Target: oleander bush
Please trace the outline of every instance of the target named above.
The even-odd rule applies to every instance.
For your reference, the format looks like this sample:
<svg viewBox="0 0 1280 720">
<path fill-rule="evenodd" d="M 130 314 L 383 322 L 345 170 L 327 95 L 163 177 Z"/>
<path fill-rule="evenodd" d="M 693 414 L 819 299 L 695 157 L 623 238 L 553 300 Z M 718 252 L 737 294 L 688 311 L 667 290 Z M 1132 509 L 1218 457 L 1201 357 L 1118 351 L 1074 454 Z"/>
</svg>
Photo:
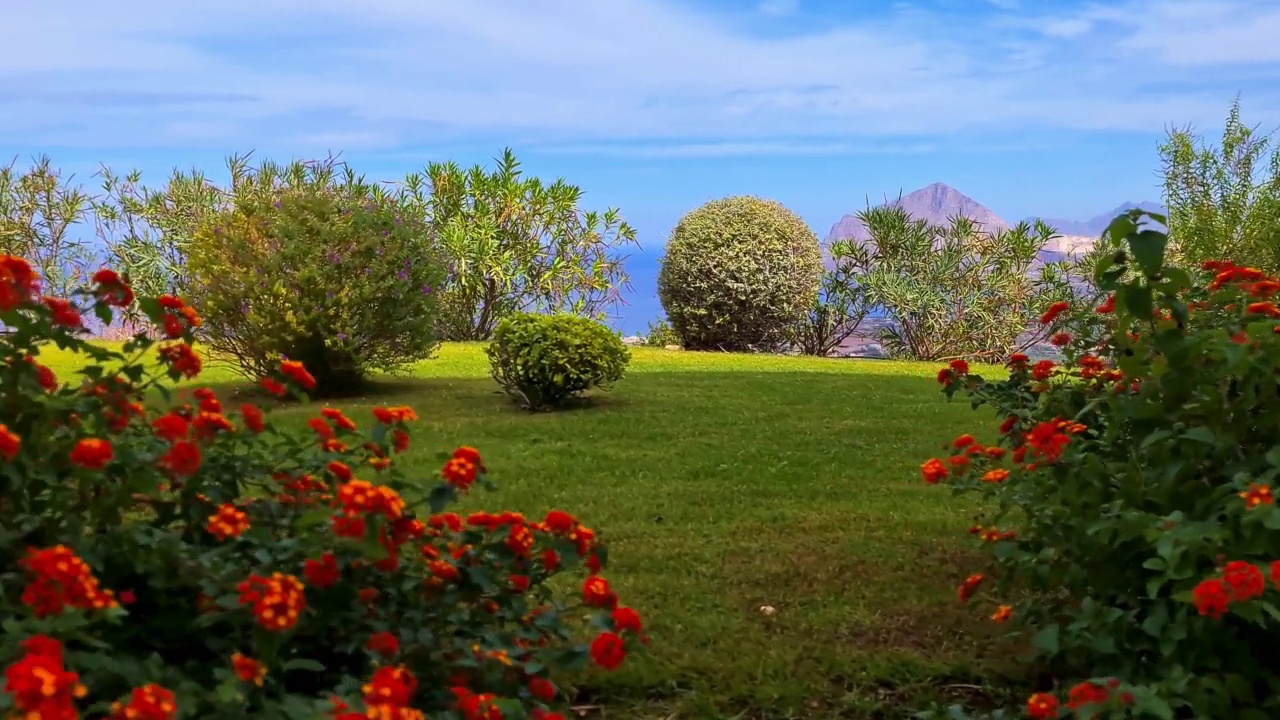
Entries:
<svg viewBox="0 0 1280 720">
<path fill-rule="evenodd" d="M 946 458 L 931 459 L 921 467 L 925 482 L 950 484 L 957 492 L 981 494 L 992 514 L 970 532 L 990 549 L 995 571 L 970 575 L 958 589 L 959 599 L 991 605 L 992 618 L 1034 647 L 1034 659 L 1071 690 L 1064 698 L 1047 686 L 1024 709 L 1032 717 L 1270 718 L 1280 716 L 1280 666 L 1267 661 L 1280 638 L 1280 513 L 1273 492 L 1280 469 L 1280 281 L 1255 269 L 1214 261 L 1192 271 L 1165 264 L 1166 235 L 1145 223 L 1140 210 L 1117 218 L 1108 232 L 1127 246 L 1099 264 L 1093 282 L 1109 296 L 1095 308 L 1053 303 L 1040 319 L 1067 354 L 1063 364 L 1013 355 L 1007 379 L 986 379 L 960 360 L 938 373 L 946 393 L 993 409 L 1000 421 L 996 443 L 986 446 L 968 434 L 955 439 Z"/>
<path fill-rule="evenodd" d="M 551 410 L 564 407 L 585 392 L 594 389 L 607 389 L 623 377 L 631 355 L 618 334 L 597 321 L 568 314 L 545 315 L 528 313 L 516 313 L 499 322 L 487 350 L 492 378 L 524 408 L 533 411 Z"/>
<path fill-rule="evenodd" d="M 205 320 L 198 336 L 213 352 L 232 358 L 249 377 L 262 377 L 282 355 L 305 364 L 317 381 L 316 394 L 329 397 L 357 388 L 372 371 L 393 371 L 431 356 L 438 346 L 436 296 L 445 279 L 445 264 L 425 220 L 417 213 L 403 212 L 396 198 L 375 192 L 360 180 L 316 171 L 289 185 L 241 186 L 227 208 L 211 213 L 186 246 L 185 270 L 188 299 Z"/>
<path fill-rule="evenodd" d="M 87 342 L 82 324 L 89 311 L 108 324 L 119 309 L 135 304 L 131 289 L 110 269 L 96 273 L 92 285 L 65 298 L 40 297 L 36 274 L 22 258 L 0 255 L 0 321 L 14 332 L 0 337 L 0 663 L 0 716 L 30 718 L 108 717 L 117 720 L 284 718 L 564 718 L 552 708 L 568 698 L 561 673 L 593 666 L 613 670 L 642 640 L 641 618 L 619 601 L 600 571 L 608 556 L 596 534 L 563 510 L 534 521 L 515 512 L 454 514 L 446 506 L 475 486 L 492 487 L 478 451 L 466 446 L 442 457 L 439 479 L 408 478 L 399 466 L 416 416 L 410 407 L 374 407 L 372 418 L 353 418 L 326 406 L 299 431 L 277 426 L 253 403 L 226 407 L 209 387 L 194 388 L 191 405 L 169 399 L 175 380 L 199 376 L 202 362 L 190 345 L 202 318 L 178 297 L 138 298 L 137 306 L 157 327 L 158 341 L 141 334 L 117 348 Z M 283 360 L 259 382 L 277 396 L 313 389 L 316 380 L 301 363 Z M 49 345 L 80 353 L 88 363 L 76 376 L 58 378 L 40 359 Z M 579 567 L 588 573 L 576 602 L 553 595 L 548 580 Z"/>
</svg>

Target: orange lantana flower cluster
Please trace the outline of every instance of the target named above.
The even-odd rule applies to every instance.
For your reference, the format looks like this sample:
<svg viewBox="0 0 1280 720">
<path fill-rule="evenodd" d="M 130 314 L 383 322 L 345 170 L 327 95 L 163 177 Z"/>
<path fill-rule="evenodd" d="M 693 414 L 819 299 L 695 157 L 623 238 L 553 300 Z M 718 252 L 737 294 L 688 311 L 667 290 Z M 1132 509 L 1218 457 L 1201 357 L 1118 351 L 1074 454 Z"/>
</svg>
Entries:
<svg viewBox="0 0 1280 720">
<path fill-rule="evenodd" d="M 80 683 L 78 674 L 64 668 L 62 645 L 55 639 L 42 635 L 34 635 L 20 642 L 23 654 L 5 670 L 4 690 L 12 699 L 15 718 L 39 720 L 75 720 L 79 716 L 73 701 L 86 695 L 86 688 Z"/>
<path fill-rule="evenodd" d="M 301 612 L 307 606 L 302 582 L 293 576 L 275 572 L 271 576 L 251 575 L 237 586 L 237 590 L 240 594 L 238 602 L 242 606 L 249 606 L 256 621 L 266 630 L 278 632 L 288 630 L 295 626 Z"/>
<path fill-rule="evenodd" d="M 111 590 L 102 590 L 90 567 L 69 548 L 63 545 L 44 549 L 28 549 L 26 556 L 18 563 L 31 577 L 21 596 L 22 602 L 31 608 L 38 618 L 58 614 L 69 608 L 88 610 L 99 610 L 118 606 L 117 602 Z"/>
</svg>

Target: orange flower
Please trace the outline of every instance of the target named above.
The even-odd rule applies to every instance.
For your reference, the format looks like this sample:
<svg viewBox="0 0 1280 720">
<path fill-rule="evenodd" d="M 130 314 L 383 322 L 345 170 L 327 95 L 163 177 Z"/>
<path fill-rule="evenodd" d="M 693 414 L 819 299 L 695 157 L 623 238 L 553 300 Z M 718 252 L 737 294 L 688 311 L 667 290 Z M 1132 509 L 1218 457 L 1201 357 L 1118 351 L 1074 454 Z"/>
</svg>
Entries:
<svg viewBox="0 0 1280 720">
<path fill-rule="evenodd" d="M 622 664 L 626 656 L 625 642 L 620 636 L 612 632 L 603 632 L 592 641 L 589 647 L 589 653 L 595 664 L 606 670 L 613 671 Z"/>
<path fill-rule="evenodd" d="M 250 606 L 252 613 L 259 625 L 270 631 L 285 631 L 295 626 L 299 615 L 306 605 L 303 585 L 295 576 L 282 574 L 277 572 L 268 577 L 252 574 L 238 585 L 239 605 Z"/>
<path fill-rule="evenodd" d="M 0 457 L 2 457 L 7 461 L 13 461 L 17 455 L 21 447 L 21 438 L 17 435 L 9 430 L 4 424 L 0 424 Z"/>
<path fill-rule="evenodd" d="M 936 484 L 947 477 L 949 472 L 946 466 L 942 461 L 937 458 L 931 458 L 920 466 L 923 479 L 926 484 Z"/>
<path fill-rule="evenodd" d="M 1055 696 L 1049 693 L 1035 693 L 1028 699 L 1026 707 L 1028 716 L 1033 720 L 1048 720 L 1058 717 L 1059 706 L 1059 702 Z"/>
<path fill-rule="evenodd" d="M 1055 321 L 1061 314 L 1069 309 L 1069 304 L 1063 300 L 1052 304 L 1040 318 L 1040 323 L 1046 325 Z"/>
<path fill-rule="evenodd" d="M 957 596 L 961 602 L 966 602 L 970 600 L 980 586 L 986 579 L 985 575 L 979 573 L 970 575 L 957 589 Z"/>
<path fill-rule="evenodd" d="M 976 441 L 972 435 L 968 434 L 962 434 L 955 439 L 952 444 L 952 447 L 956 449 L 962 449 L 974 445 Z"/>
<path fill-rule="evenodd" d="M 100 470 L 113 459 L 114 455 L 111 443 L 105 440 L 94 438 L 86 438 L 79 441 L 70 453 L 70 459 L 72 463 L 81 467 L 92 470 Z"/>
<path fill-rule="evenodd" d="M 1196 586 L 1193 591 L 1193 599 L 1200 615 L 1217 619 L 1222 617 L 1228 609 L 1231 599 L 1231 595 L 1223 581 L 1216 578 L 1211 578 L 1203 581 Z"/>
<path fill-rule="evenodd" d="M 463 491 L 467 490 L 477 477 L 477 466 L 465 458 L 453 457 L 447 461 L 442 469 L 441 473 L 446 483 Z"/>
<path fill-rule="evenodd" d="M 1242 498 L 1247 508 L 1255 508 L 1261 505 L 1267 505 L 1275 503 L 1271 486 L 1255 483 L 1251 483 L 1246 491 L 1238 493 L 1238 496 Z"/>
<path fill-rule="evenodd" d="M 175 696 L 170 690 L 155 684 L 148 684 L 133 690 L 127 702 L 119 702 L 113 703 L 109 720 L 173 720 L 176 716 L 177 707 Z"/>
<path fill-rule="evenodd" d="M 512 525 L 507 538 L 504 544 L 515 554 L 522 557 L 527 556 L 535 543 L 535 539 L 532 533 L 526 525 Z"/>
<path fill-rule="evenodd" d="M 220 541 L 225 541 L 230 538 L 237 537 L 250 528 L 247 514 L 230 504 L 223 504 L 218 508 L 217 512 L 209 517 L 206 527 L 209 533 L 213 535 Z"/>
<path fill-rule="evenodd" d="M 263 390 L 273 395 L 283 397 L 287 392 L 287 388 L 278 381 L 271 378 L 261 378 L 258 384 Z"/>
<path fill-rule="evenodd" d="M 373 408 L 373 413 L 376 420 L 380 423 L 388 425 L 403 422 L 418 420 L 418 416 L 412 408 L 407 406 L 399 406 L 395 407 L 377 407 Z"/>
<path fill-rule="evenodd" d="M 4 691 L 10 696 L 15 713 L 10 717 L 37 720 L 73 720 L 79 717 L 73 699 L 85 697 L 86 689 L 79 681 L 79 675 L 64 668 L 62 645 L 56 640 L 44 635 L 34 635 L 20 642 L 24 653 L 18 660 L 5 669 Z"/>
<path fill-rule="evenodd" d="M 62 544 L 51 548 L 41 549 L 29 548 L 19 564 L 32 578 L 21 595 L 21 601 L 33 610 L 37 617 L 44 617 L 60 614 L 67 608 L 99 610 L 118 606 L 111 592 L 100 589 L 97 579 L 88 565 L 70 549 Z"/>
<path fill-rule="evenodd" d="M 357 427 L 356 423 L 344 415 L 340 409 L 327 407 L 321 410 L 321 415 L 332 423 L 336 428 L 348 431 L 355 431 Z"/>
<path fill-rule="evenodd" d="M 991 618 L 994 622 L 1003 623 L 1011 619 L 1013 615 L 1013 610 L 1012 606 L 1006 605 L 1000 605 L 992 616 Z"/>
<path fill-rule="evenodd" d="M 1044 381 L 1049 379 L 1055 366 L 1054 362 L 1050 360 L 1042 360 L 1035 363 L 1032 368 L 1032 379 L 1039 381 Z"/>
<path fill-rule="evenodd" d="M 157 350 L 162 361 L 170 367 L 172 371 L 183 377 L 194 378 L 198 376 L 202 369 L 202 360 L 186 342 L 179 342 L 162 346 Z"/>
<path fill-rule="evenodd" d="M 232 665 L 234 673 L 241 681 L 253 683 L 258 686 L 262 686 L 268 670 L 261 662 L 237 652 L 232 655 Z"/>
<path fill-rule="evenodd" d="M 584 603 L 590 606 L 601 607 L 617 607 L 617 594 L 612 590 L 607 580 L 598 576 L 591 576 L 585 580 L 582 589 L 582 595 Z"/>
<path fill-rule="evenodd" d="M 202 411 L 193 418 L 192 423 L 197 438 L 207 440 L 215 436 L 220 432 L 233 432 L 235 428 L 229 420 L 219 412 L 210 412 Z"/>
<path fill-rule="evenodd" d="M 307 420 L 308 426 L 323 440 L 330 440 L 335 438 L 335 433 L 332 427 L 321 417 L 314 417 Z"/>
<path fill-rule="evenodd" d="M 305 368 L 301 362 L 285 360 L 280 363 L 279 371 L 289 379 L 308 391 L 313 390 L 316 386 L 316 380 Z"/>
<path fill-rule="evenodd" d="M 376 486 L 364 480 L 355 480 L 342 484 L 338 489 L 338 499 L 348 517 L 371 513 L 378 513 L 390 520 L 394 520 L 402 515 L 406 503 L 394 489 L 384 486 Z"/>
<path fill-rule="evenodd" d="M 41 364 L 32 356 L 28 355 L 22 359 L 32 368 L 36 376 L 37 383 L 47 392 L 54 392 L 58 387 L 58 382 L 55 373 L 49 368 Z"/>
<path fill-rule="evenodd" d="M 981 481 L 989 483 L 1001 483 L 1007 480 L 1009 476 L 1009 472 L 1002 468 L 996 468 L 987 472 L 981 477 Z"/>
<path fill-rule="evenodd" d="M 417 681 L 413 674 L 402 666 L 398 667 L 382 666 L 375 670 L 370 682 L 362 687 L 365 702 L 370 705 L 389 705 L 395 707 L 407 707 L 417 687 Z"/>
</svg>

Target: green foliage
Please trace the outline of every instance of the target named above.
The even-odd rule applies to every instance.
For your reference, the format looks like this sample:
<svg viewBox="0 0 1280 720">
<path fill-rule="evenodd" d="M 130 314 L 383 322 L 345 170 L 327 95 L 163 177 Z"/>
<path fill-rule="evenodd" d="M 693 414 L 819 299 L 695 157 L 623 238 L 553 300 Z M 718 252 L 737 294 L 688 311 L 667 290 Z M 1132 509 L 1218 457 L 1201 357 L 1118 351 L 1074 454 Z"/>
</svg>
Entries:
<svg viewBox="0 0 1280 720">
<path fill-rule="evenodd" d="M 29 258 L 39 270 L 46 292 L 57 295 L 64 295 L 77 284 L 83 282 L 95 268 L 98 253 L 71 232 L 73 227 L 85 219 L 91 200 L 73 181 L 72 177 L 64 177 L 51 163 L 50 159 L 44 156 L 35 159 L 29 168 L 19 171 L 14 161 L 0 169 L 0 253 Z"/>
<path fill-rule="evenodd" d="M 819 293 L 807 314 L 797 325 L 793 331 L 791 345 L 804 355 L 828 356 L 856 333 L 860 324 L 870 313 L 871 307 L 867 301 L 866 290 L 854 280 L 856 269 L 848 254 L 833 256 L 833 268 L 824 269 Z"/>
<path fill-rule="evenodd" d="M 364 380 L 372 370 L 393 371 L 430 356 L 436 346 L 436 297 L 444 281 L 444 268 L 428 228 L 415 215 L 404 213 L 394 198 L 374 193 L 371 187 L 349 172 L 338 174 L 329 165 L 296 166 L 283 184 L 273 177 L 253 176 L 237 185 L 231 207 L 208 217 L 185 247 L 188 298 L 206 320 L 202 338 L 214 352 L 231 357 L 247 376 L 260 376 L 282 356 L 303 362 L 314 371 L 321 395 L 347 392 Z"/>
<path fill-rule="evenodd" d="M 209 388 L 196 390 L 200 411 L 168 402 L 182 363 L 155 369 L 156 342 L 143 337 L 119 346 L 93 345 L 75 332 L 79 320 L 52 311 L 15 282 L 13 258 L 0 258 L 7 271 L 0 320 L 16 332 L 0 339 L 0 604 L 0 667 L 5 669 L 0 715 L 20 717 L 106 717 L 113 702 L 122 702 L 111 718 L 198 718 L 215 720 L 330 717 L 331 697 L 351 706 L 351 717 L 418 718 L 459 716 L 469 699 L 487 716 L 490 702 L 508 719 L 564 720 L 547 706 L 564 695 L 553 682 L 589 664 L 612 667 L 640 643 L 638 616 L 611 610 L 618 599 L 598 575 L 567 603 L 553 591 L 577 567 L 599 572 L 608 555 L 594 533 L 563 511 L 531 523 L 516 513 L 476 513 L 465 519 L 444 510 L 472 486 L 493 489 L 477 450 L 465 447 L 439 457 L 445 468 L 432 478 L 406 477 L 398 451 L 405 449 L 416 417 L 409 408 L 375 408 L 366 432 L 331 407 L 310 420 L 311 429 L 287 429 L 248 404 L 225 414 Z M 61 384 L 39 360 L 53 345 L 85 360 L 84 368 Z M 71 295 L 73 306 L 110 322 L 113 311 L 100 285 Z M 160 327 L 172 327 L 173 302 L 140 297 L 139 310 Z M 158 349 L 173 358 L 190 357 L 192 335 L 188 327 Z M 143 689 L 159 697 L 173 694 L 169 713 L 145 708 Z M 271 377 L 306 382 L 303 369 L 282 364 Z"/>
<path fill-rule="evenodd" d="M 483 340 L 489 338 L 500 321 L 516 312 L 569 313 L 601 321 L 607 309 L 620 301 L 619 290 L 630 285 L 619 250 L 635 242 L 635 232 L 613 207 L 602 212 L 580 210 L 583 191 L 560 178 L 548 185 L 537 178 L 525 177 L 511 149 L 506 149 L 492 173 L 478 165 L 465 171 L 453 163 L 430 163 L 424 177 L 414 174 L 406 178 L 403 195 L 421 212 L 425 213 L 450 263 L 450 275 L 441 295 L 440 331 L 446 340 Z"/>
<path fill-rule="evenodd" d="M 1202 273 L 1167 264 L 1168 237 L 1136 211 L 1117 218 L 1108 232 L 1127 246 L 1099 264 L 1093 282 L 1110 297 L 1100 306 L 1057 307 L 1043 318 L 1047 327 L 1070 336 L 1065 366 L 1029 366 L 1025 358 L 1013 358 L 1008 380 L 987 380 L 956 363 L 939 374 L 948 395 L 963 394 L 976 406 L 989 405 L 1002 420 L 1003 449 L 985 451 L 966 435 L 952 444 L 950 462 L 932 461 L 922 468 L 928 481 L 948 479 L 959 492 L 983 494 L 992 513 L 979 530 L 999 570 L 994 597 L 1014 597 L 1014 624 L 1057 678 L 1117 677 L 1135 686 L 1131 711 L 1144 717 L 1265 718 L 1280 714 L 1280 676 L 1274 664 L 1257 662 L 1280 642 L 1280 514 L 1272 492 L 1280 474 L 1280 384 L 1280 281 L 1227 262 L 1208 263 Z"/>
<path fill-rule="evenodd" d="M 562 408 L 581 393 L 596 388 L 606 389 L 622 377 L 631 356 L 618 334 L 596 321 L 568 314 L 544 315 L 528 313 L 516 313 L 505 318 L 496 328 L 492 342 L 486 349 L 490 362 L 492 376 L 506 392 L 531 412 Z"/>
<path fill-rule="evenodd" d="M 662 348 L 670 345 L 679 346 L 683 346 L 683 342 L 667 320 L 662 318 L 655 323 L 650 323 L 646 333 L 646 344 L 649 346 Z"/>
<path fill-rule="evenodd" d="M 1270 148 L 1271 136 L 1260 134 L 1240 121 L 1240 103 L 1238 98 L 1229 112 L 1219 149 L 1210 146 L 1189 127 L 1170 131 L 1166 141 L 1160 148 L 1163 167 L 1165 201 L 1168 212 L 1171 257 L 1181 263 L 1194 264 L 1219 258 L 1255 266 L 1272 273 L 1280 272 L 1280 152 Z"/>
<path fill-rule="evenodd" d="M 737 196 L 710 202 L 684 216 L 673 231 L 667 245 L 658 277 L 658 294 L 670 322 L 688 349 L 737 351 L 754 350 L 773 351 L 786 343 L 795 327 L 817 298 L 823 264 L 816 236 L 800 218 L 779 203 L 750 196 Z"/>
<path fill-rule="evenodd" d="M 848 267 L 845 284 L 861 293 L 864 304 L 884 310 L 895 324 L 884 329 L 881 341 L 890 356 L 927 360 L 943 358 L 1002 358 L 1044 336 L 1024 336 L 1041 309 L 1056 300 L 1070 298 L 1073 292 L 1064 263 L 1048 263 L 1032 271 L 1038 254 L 1056 233 L 1039 221 L 1033 227 L 1024 222 L 1007 231 L 987 233 L 966 217 L 955 217 L 947 227 L 912 218 L 898 204 L 869 208 L 858 214 L 870 233 L 870 242 L 836 241 L 831 252 L 838 262 Z"/>
</svg>

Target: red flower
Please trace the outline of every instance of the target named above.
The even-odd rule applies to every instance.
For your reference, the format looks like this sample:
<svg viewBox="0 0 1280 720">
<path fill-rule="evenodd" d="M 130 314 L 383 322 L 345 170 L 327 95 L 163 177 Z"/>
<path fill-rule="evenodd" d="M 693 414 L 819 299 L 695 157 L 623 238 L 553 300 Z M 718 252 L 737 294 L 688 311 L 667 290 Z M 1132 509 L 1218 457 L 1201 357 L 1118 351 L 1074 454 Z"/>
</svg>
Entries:
<svg viewBox="0 0 1280 720">
<path fill-rule="evenodd" d="M 262 686 L 267 672 L 266 667 L 258 661 L 237 652 L 231 656 L 233 671 L 240 680 Z"/>
<path fill-rule="evenodd" d="M 1069 304 L 1063 300 L 1052 304 L 1040 318 L 1040 323 L 1046 325 L 1055 321 L 1061 314 L 1069 309 Z"/>
<path fill-rule="evenodd" d="M 952 447 L 956 449 L 962 449 L 974 445 L 976 441 L 972 435 L 968 434 L 962 434 L 955 439 L 952 444 Z"/>
<path fill-rule="evenodd" d="M 1112 694 L 1106 687 L 1090 681 L 1084 681 L 1072 687 L 1068 692 L 1068 706 L 1071 710 L 1076 711 L 1108 703 Z"/>
<path fill-rule="evenodd" d="M 70 549 L 62 544 L 51 548 L 39 549 L 29 548 L 19 564 L 32 578 L 21 594 L 21 601 L 32 609 L 37 617 L 42 618 L 61 613 L 68 607 L 79 609 L 103 609 L 116 606 L 117 602 L 110 591 L 100 590 L 97 579 L 88 565 Z"/>
<path fill-rule="evenodd" d="M 171 443 L 188 437 L 190 433 L 190 424 L 187 419 L 174 413 L 168 413 L 157 418 L 152 422 L 152 427 L 157 437 Z"/>
<path fill-rule="evenodd" d="M 1050 378 L 1055 367 L 1055 363 L 1050 360 L 1042 360 L 1035 363 L 1032 368 L 1032 378 L 1037 381 L 1044 381 Z"/>
<path fill-rule="evenodd" d="M 1013 430 L 1017 423 L 1018 419 L 1015 415 L 1010 415 L 1002 422 L 998 429 L 1001 434 L 1007 435 Z"/>
<path fill-rule="evenodd" d="M 110 720 L 171 720 L 175 718 L 177 709 L 175 696 L 171 691 L 156 684 L 148 684 L 133 690 L 127 702 L 117 702 L 112 705 Z"/>
<path fill-rule="evenodd" d="M 613 621 L 615 630 L 619 632 L 629 632 L 640 634 L 643 630 L 643 625 L 638 612 L 631 608 L 623 606 L 614 609 L 611 616 Z"/>
<path fill-rule="evenodd" d="M 255 433 L 261 433 L 265 429 L 263 412 L 255 405 L 248 403 L 240 405 L 240 410 L 241 416 L 246 426 Z"/>
<path fill-rule="evenodd" d="M 157 351 L 162 361 L 181 377 L 196 378 L 202 370 L 202 360 L 186 342 L 178 342 L 162 346 Z"/>
<path fill-rule="evenodd" d="M 335 558 L 332 552 L 324 552 L 319 560 L 309 558 L 304 561 L 303 568 L 303 574 L 306 581 L 310 586 L 321 589 L 329 587 L 337 583 L 340 576 L 340 571 Z"/>
<path fill-rule="evenodd" d="M 545 678 L 535 677 L 529 681 L 529 690 L 531 695 L 536 698 L 545 702 L 550 702 L 554 700 L 557 694 L 557 690 L 554 684 Z"/>
<path fill-rule="evenodd" d="M 306 605 L 303 585 L 295 576 L 275 573 L 268 577 L 252 574 L 237 586 L 240 605 L 249 607 L 258 624 L 269 631 L 282 631 L 290 629 L 296 624 L 300 613 Z"/>
<path fill-rule="evenodd" d="M 316 380 L 305 368 L 301 362 L 285 360 L 280 363 L 279 369 L 283 375 L 308 391 L 313 390 L 316 386 Z"/>
<path fill-rule="evenodd" d="M 1026 709 L 1028 716 L 1034 720 L 1047 720 L 1058 717 L 1059 703 L 1056 697 L 1049 693 L 1041 693 L 1033 694 L 1027 701 Z"/>
<path fill-rule="evenodd" d="M 589 647 L 589 653 L 595 664 L 606 670 L 612 671 L 621 665 L 626 655 L 625 642 L 620 636 L 612 632 L 603 632 L 594 639 Z"/>
<path fill-rule="evenodd" d="M 26 260 L 20 257 L 9 255 L 0 255 L 0 311 L 9 311 L 32 300 L 39 292 L 39 283 L 37 274 Z"/>
<path fill-rule="evenodd" d="M 376 669 L 369 683 L 362 687 L 365 702 L 370 705 L 389 705 L 395 707 L 408 707 L 412 694 L 416 691 L 417 683 L 415 676 L 404 667 L 381 666 Z"/>
<path fill-rule="evenodd" d="M 206 527 L 209 533 L 213 535 L 220 541 L 239 536 L 251 527 L 247 515 L 230 503 L 221 505 L 215 513 L 208 518 Z"/>
<path fill-rule="evenodd" d="M 283 397 L 287 392 L 287 388 L 277 380 L 270 378 L 261 378 L 258 384 L 263 390 L 273 395 Z"/>
<path fill-rule="evenodd" d="M 1211 578 L 1203 581 L 1194 588 L 1193 593 L 1194 602 L 1200 615 L 1217 619 L 1222 617 L 1227 612 L 1231 599 L 1231 595 L 1227 587 L 1221 579 Z"/>
<path fill-rule="evenodd" d="M 961 602 L 967 602 L 976 592 L 979 587 L 986 579 L 985 575 L 979 573 L 970 575 L 957 589 L 957 596 Z"/>
<path fill-rule="evenodd" d="M 1243 602 L 1262 595 L 1265 590 L 1265 580 L 1262 572 L 1256 565 L 1243 561 L 1231 561 L 1225 567 L 1223 573 L 1223 579 L 1230 588 L 1233 602 Z"/>
<path fill-rule="evenodd" d="M 355 431 L 357 428 L 356 422 L 345 416 L 341 410 L 336 408 L 326 407 L 321 410 L 321 415 L 330 421 L 337 428 L 348 431 Z"/>
<path fill-rule="evenodd" d="M 86 691 L 77 674 L 66 669 L 63 664 L 62 646 L 57 640 L 43 635 L 34 635 L 22 641 L 21 646 L 25 652 L 18 660 L 5 669 L 4 691 L 11 697 L 15 718 L 33 718 L 37 720 L 73 720 L 80 717 L 73 703 L 74 699 L 84 697 Z"/>
<path fill-rule="evenodd" d="M 52 297 L 45 297 L 42 301 L 52 314 L 52 322 L 56 325 L 75 329 L 82 328 L 82 319 L 78 310 L 65 299 Z"/>
<path fill-rule="evenodd" d="M 1112 294 L 1107 297 L 1103 303 L 1096 308 L 1094 312 L 1098 314 L 1108 314 L 1113 312 L 1115 308 L 1115 295 Z"/>
<path fill-rule="evenodd" d="M 415 410 L 407 406 L 399 406 L 397 407 L 377 407 L 373 408 L 373 413 L 376 420 L 380 423 L 388 425 L 402 422 L 419 420 Z"/>
<path fill-rule="evenodd" d="M 441 473 L 446 483 L 453 486 L 462 491 L 467 490 L 476 478 L 478 469 L 476 465 L 465 458 L 453 457 L 447 461 L 442 469 Z"/>
<path fill-rule="evenodd" d="M 79 441 L 70 453 L 70 459 L 72 463 L 81 467 L 92 470 L 100 470 L 113 459 L 114 453 L 111 443 L 105 440 L 94 438 L 87 438 Z"/>
<path fill-rule="evenodd" d="M 544 520 L 544 524 L 551 532 L 562 535 L 571 532 L 578 524 L 577 518 L 566 512 L 561 510 L 553 510 L 549 512 Z"/>
<path fill-rule="evenodd" d="M 162 469 L 177 477 L 184 477 L 192 475 L 198 470 L 201 462 L 201 454 L 199 448 L 192 442 L 188 440 L 177 440 L 166 453 L 159 458 L 158 463 Z"/>
<path fill-rule="evenodd" d="M 1060 332 L 1052 335 L 1050 339 L 1051 344 L 1058 347 L 1062 347 L 1069 344 L 1072 340 L 1072 334 L 1064 332 Z"/>
<path fill-rule="evenodd" d="M 95 296 L 108 305 L 118 307 L 126 307 L 132 303 L 134 299 L 133 291 L 119 276 L 114 270 L 103 268 L 96 272 L 92 277 L 92 282 L 97 286 L 94 292 Z"/>
<path fill-rule="evenodd" d="M 397 637 L 391 633 L 383 631 L 372 634 L 368 639 L 365 646 L 370 651 L 388 658 L 393 657 L 399 652 L 400 643 Z"/>
<path fill-rule="evenodd" d="M 968 374 L 970 369 L 968 363 L 962 359 L 957 359 L 949 362 L 949 369 L 953 371 L 957 376 Z"/>
<path fill-rule="evenodd" d="M 7 461 L 13 461 L 17 455 L 21 447 L 21 438 L 17 435 L 9 430 L 4 424 L 0 424 L 0 457 L 2 457 Z"/>
</svg>

